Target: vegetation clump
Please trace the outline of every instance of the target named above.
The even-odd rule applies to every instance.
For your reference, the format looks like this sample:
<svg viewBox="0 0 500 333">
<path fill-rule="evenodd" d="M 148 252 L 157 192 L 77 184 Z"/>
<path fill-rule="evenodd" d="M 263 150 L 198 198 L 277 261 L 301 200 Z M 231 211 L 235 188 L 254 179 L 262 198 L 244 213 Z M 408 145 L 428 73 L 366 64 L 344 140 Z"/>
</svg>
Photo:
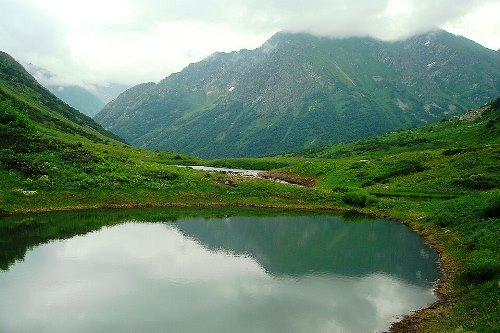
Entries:
<svg viewBox="0 0 500 333">
<path fill-rule="evenodd" d="M 373 197 L 362 191 L 346 191 L 348 192 L 344 192 L 342 196 L 342 200 L 345 204 L 357 207 L 363 208 L 367 206 L 370 206 L 376 203 L 376 199 Z"/>
</svg>

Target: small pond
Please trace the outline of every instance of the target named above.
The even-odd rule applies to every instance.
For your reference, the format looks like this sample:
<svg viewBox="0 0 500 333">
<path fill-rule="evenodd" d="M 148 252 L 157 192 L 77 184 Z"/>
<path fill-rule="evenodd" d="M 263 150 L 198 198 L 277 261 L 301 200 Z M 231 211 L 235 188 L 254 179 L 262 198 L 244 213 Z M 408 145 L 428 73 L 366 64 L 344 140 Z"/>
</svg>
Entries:
<svg viewBox="0 0 500 333">
<path fill-rule="evenodd" d="M 0 332 L 207 332 L 374 332 L 387 329 L 398 317 L 434 302 L 433 286 L 440 275 L 437 253 L 418 235 L 400 223 L 357 215 L 328 215 L 317 213 L 264 211 L 247 209 L 237 210 L 197 210 L 164 209 L 151 210 L 71 212 L 0 218 Z"/>
</svg>

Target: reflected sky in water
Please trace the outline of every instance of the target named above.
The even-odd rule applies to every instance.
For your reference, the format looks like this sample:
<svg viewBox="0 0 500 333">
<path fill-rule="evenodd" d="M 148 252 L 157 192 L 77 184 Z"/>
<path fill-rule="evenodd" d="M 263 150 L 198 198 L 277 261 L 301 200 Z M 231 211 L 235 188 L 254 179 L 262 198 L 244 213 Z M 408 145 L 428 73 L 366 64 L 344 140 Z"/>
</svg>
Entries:
<svg viewBox="0 0 500 333">
<path fill-rule="evenodd" d="M 284 254 L 269 254 L 264 245 L 270 242 L 280 246 L 273 232 L 283 235 L 279 225 L 280 218 L 264 219 L 268 240 L 262 242 L 239 239 L 240 250 L 230 246 L 235 237 L 234 231 L 221 236 L 221 232 L 228 223 L 234 223 L 238 230 L 246 230 L 245 219 L 216 220 L 192 219 L 169 224 L 153 223 L 127 223 L 63 241 L 54 241 L 31 250 L 23 261 L 0 273 L 0 332 L 368 332 L 386 329 L 394 317 L 431 303 L 435 300 L 430 283 L 414 283 L 378 269 L 362 274 L 349 276 L 327 269 L 299 274 L 295 268 L 288 275 L 281 265 L 278 273 L 268 270 L 276 264 L 261 264 L 258 260 L 280 260 Z M 317 249 L 309 249 L 301 239 L 287 239 L 291 236 L 286 233 L 288 251 L 303 253 L 299 256 L 304 263 L 318 261 Z M 357 228 L 366 223 L 343 223 Z M 427 264 L 433 267 L 430 271 L 435 272 L 437 267 L 430 259 Z M 426 246 L 420 238 L 419 247 Z M 218 236 L 209 235 L 215 231 L 219 232 Z M 354 248 L 345 248 L 346 254 Z M 429 270 L 417 268 L 420 273 Z M 424 251 L 433 252 L 428 246 Z M 417 247 L 412 252 L 423 250 Z"/>
</svg>

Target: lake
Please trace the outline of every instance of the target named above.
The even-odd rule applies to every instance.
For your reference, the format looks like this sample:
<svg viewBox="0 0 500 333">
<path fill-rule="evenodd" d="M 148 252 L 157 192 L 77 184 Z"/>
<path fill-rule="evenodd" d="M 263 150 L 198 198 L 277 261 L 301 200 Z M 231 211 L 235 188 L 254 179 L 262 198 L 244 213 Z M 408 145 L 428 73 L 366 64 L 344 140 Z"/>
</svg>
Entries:
<svg viewBox="0 0 500 333">
<path fill-rule="evenodd" d="M 433 287 L 440 274 L 437 253 L 417 234 L 402 224 L 360 215 L 347 215 L 243 209 L 207 209 L 203 210 L 159 209 L 153 210 L 106 210 L 58 213 L 0 218 L 0 332 L 371 332 L 385 330 L 400 316 L 435 302 Z"/>
</svg>

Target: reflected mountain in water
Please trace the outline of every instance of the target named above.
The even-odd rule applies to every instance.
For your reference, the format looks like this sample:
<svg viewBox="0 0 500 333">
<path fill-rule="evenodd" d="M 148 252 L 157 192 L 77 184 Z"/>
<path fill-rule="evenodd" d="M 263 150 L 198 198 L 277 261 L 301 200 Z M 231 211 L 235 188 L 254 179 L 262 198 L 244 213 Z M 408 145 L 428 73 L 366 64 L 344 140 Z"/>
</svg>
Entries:
<svg viewBox="0 0 500 333">
<path fill-rule="evenodd" d="M 384 273 L 404 280 L 412 284 L 422 286 L 429 285 L 440 277 L 437 253 L 428 246 L 421 237 L 404 225 L 396 222 L 363 218 L 353 222 L 346 222 L 344 217 L 338 216 L 321 215 L 319 216 L 291 216 L 254 218 L 250 217 L 230 217 L 222 219 L 192 219 L 177 221 L 177 228 L 184 234 L 214 251 L 223 250 L 239 255 L 247 255 L 253 257 L 269 273 L 274 275 L 301 276 L 314 273 L 335 274 L 351 277 L 362 277 L 374 273 Z"/>
<path fill-rule="evenodd" d="M 352 277 L 360 277 L 375 273 L 384 273 L 421 286 L 428 286 L 440 276 L 437 253 L 428 246 L 421 237 L 400 223 L 370 218 L 363 215 L 354 217 L 346 215 L 340 216 L 299 212 L 286 212 L 251 209 L 168 209 L 113 210 L 50 213 L 28 216 L 14 216 L 0 219 L 0 270 L 6 270 L 17 261 L 23 261 L 27 251 L 38 245 L 54 240 L 65 239 L 99 230 L 103 227 L 115 225 L 133 220 L 174 224 L 183 234 L 211 250 L 251 256 L 269 273 L 276 276 L 301 276 L 313 273 L 329 273 Z"/>
</svg>

